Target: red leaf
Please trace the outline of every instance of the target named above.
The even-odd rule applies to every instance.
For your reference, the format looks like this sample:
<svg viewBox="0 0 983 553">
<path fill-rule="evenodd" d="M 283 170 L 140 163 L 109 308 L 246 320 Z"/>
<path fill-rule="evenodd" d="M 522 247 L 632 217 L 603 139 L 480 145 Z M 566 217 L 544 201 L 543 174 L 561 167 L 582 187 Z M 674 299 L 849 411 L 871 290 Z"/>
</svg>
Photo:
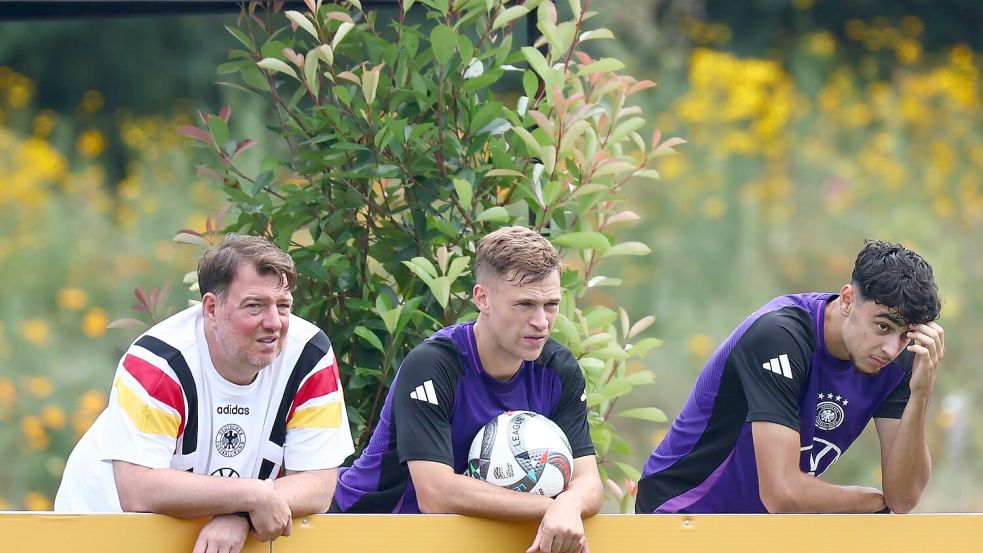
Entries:
<svg viewBox="0 0 983 553">
<path fill-rule="evenodd" d="M 223 179 L 219 174 L 209 167 L 205 165 L 199 165 L 196 169 L 196 174 L 199 176 L 209 178 L 222 183 Z"/>
<path fill-rule="evenodd" d="M 227 124 L 231 114 L 231 106 L 223 106 L 220 110 L 218 116 L 223 119 Z"/>
<path fill-rule="evenodd" d="M 180 134 L 214 147 L 214 143 L 208 134 L 200 128 L 188 125 L 185 125 L 178 127 L 177 132 Z"/>
<path fill-rule="evenodd" d="M 144 307 L 149 307 L 149 304 L 147 296 L 145 292 L 141 287 L 137 287 L 134 292 L 137 298 Z"/>
<path fill-rule="evenodd" d="M 246 139 L 238 142 L 236 148 L 233 153 L 231 157 L 235 158 L 234 157 L 243 152 L 254 146 L 258 142 L 254 139 Z"/>
</svg>

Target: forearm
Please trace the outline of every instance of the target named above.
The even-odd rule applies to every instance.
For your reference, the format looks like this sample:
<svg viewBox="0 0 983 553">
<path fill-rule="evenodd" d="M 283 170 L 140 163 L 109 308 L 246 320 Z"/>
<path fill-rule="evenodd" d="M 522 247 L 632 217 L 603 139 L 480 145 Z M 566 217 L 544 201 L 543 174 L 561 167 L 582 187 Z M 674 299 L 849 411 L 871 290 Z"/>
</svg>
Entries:
<svg viewBox="0 0 983 553">
<path fill-rule="evenodd" d="M 803 473 L 799 472 L 787 476 L 785 485 L 775 486 L 770 493 L 761 493 L 761 499 L 770 513 L 874 513 L 885 509 L 885 502 L 881 493 L 876 489 L 856 486 L 844 486 L 831 484 Z"/>
<path fill-rule="evenodd" d="M 917 504 L 927 484 L 931 471 L 931 459 L 925 437 L 925 430 L 927 417 L 928 397 L 912 395 L 903 414 L 891 448 L 884 460 L 883 477 L 884 496 L 887 505 L 893 512 L 906 513 L 913 509 Z"/>
<path fill-rule="evenodd" d="M 573 501 L 577 503 L 581 518 L 588 518 L 598 513 L 603 506 L 604 496 L 603 488 L 594 457 L 575 460 L 574 476 L 566 490 L 557 496 L 557 500 Z"/>
<path fill-rule="evenodd" d="M 495 486 L 466 476 L 449 473 L 437 480 L 417 488 L 418 503 L 423 513 L 449 513 L 480 517 L 488 517 L 503 520 L 540 520 L 554 501 L 550 498 L 532 493 L 518 492 Z"/>
<path fill-rule="evenodd" d="M 311 471 L 297 472 L 288 471 L 287 475 L 275 480 L 274 485 L 276 489 L 286 500 L 290 508 L 292 516 L 296 517 L 326 512 L 330 505 L 337 480 L 337 468 Z"/>
<path fill-rule="evenodd" d="M 153 469 L 120 461 L 113 461 L 114 471 L 121 506 L 125 512 L 151 512 L 186 518 L 217 515 L 251 511 L 264 499 L 263 482 L 253 479 L 227 478 L 200 475 L 168 468 Z"/>
</svg>

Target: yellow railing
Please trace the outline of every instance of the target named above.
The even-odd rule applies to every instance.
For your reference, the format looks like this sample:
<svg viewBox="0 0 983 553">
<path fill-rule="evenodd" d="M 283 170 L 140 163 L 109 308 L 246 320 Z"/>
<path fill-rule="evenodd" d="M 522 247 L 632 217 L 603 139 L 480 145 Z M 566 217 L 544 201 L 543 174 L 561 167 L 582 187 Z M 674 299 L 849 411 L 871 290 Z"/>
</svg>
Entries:
<svg viewBox="0 0 983 553">
<path fill-rule="evenodd" d="M 890 553 L 983 553 L 983 514 L 941 514 L 937 515 L 704 515 L 687 517 L 675 515 L 599 515 L 585 522 L 591 553 L 722 551 L 728 553 L 808 552 L 859 553 L 885 552 Z M 296 520 L 293 534 L 266 545 L 250 538 L 244 552 L 303 553 L 390 552 L 462 553 L 524 553 L 536 532 L 536 523 L 509 523 L 450 515 L 318 515 Z M 0 551 L 14 553 L 55 552 L 104 553 L 125 552 L 156 553 L 190 552 L 203 520 L 180 520 L 160 515 L 67 515 L 48 513 L 0 512 Z"/>
</svg>

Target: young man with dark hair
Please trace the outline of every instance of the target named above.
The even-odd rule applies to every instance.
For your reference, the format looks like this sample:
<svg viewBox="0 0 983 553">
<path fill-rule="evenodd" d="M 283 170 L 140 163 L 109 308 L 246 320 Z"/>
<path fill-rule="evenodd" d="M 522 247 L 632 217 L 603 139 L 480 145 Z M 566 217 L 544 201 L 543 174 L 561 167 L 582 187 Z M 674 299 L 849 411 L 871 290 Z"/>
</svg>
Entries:
<svg viewBox="0 0 983 553">
<path fill-rule="evenodd" d="M 747 318 L 710 357 L 679 416 L 646 465 L 637 491 L 637 513 L 741 513 L 784 512 L 843 513 L 908 512 L 916 505 L 931 473 L 931 463 L 925 437 L 928 404 L 944 349 L 943 328 L 935 322 L 942 309 L 932 269 L 917 253 L 895 244 L 871 240 L 858 255 L 851 281 L 837 293 L 806 293 L 777 297 Z M 873 488 L 829 484 L 817 478 L 852 444 L 872 418 L 880 441 L 883 492 Z"/>
<path fill-rule="evenodd" d="M 537 232 L 521 227 L 504 227 L 482 238 L 476 250 L 473 298 L 479 313 L 477 321 L 443 328 L 407 355 L 387 396 L 379 422 L 365 451 L 350 469 L 342 469 L 331 511 L 354 513 L 452 513 L 509 520 L 541 520 L 538 533 L 528 552 L 577 553 L 587 549 L 582 519 L 597 513 L 604 498 L 589 432 L 582 371 L 569 350 L 549 338 L 560 302 L 560 260 L 553 246 Z M 468 451 L 475 434 L 490 420 L 506 410 L 530 410 L 551 418 L 567 435 L 575 456 L 572 480 L 567 489 L 554 499 L 532 493 L 510 491 L 463 475 L 468 463 Z"/>
<path fill-rule="evenodd" d="M 187 518 L 213 516 L 200 532 L 194 551 L 240 551 L 251 526 L 257 538 L 266 542 L 291 533 L 291 518 L 328 510 L 339 466 L 354 450 L 342 395 L 335 356 L 327 336 L 312 324 L 291 314 L 293 288 L 298 274 L 291 258 L 266 239 L 231 234 L 202 257 L 198 273 L 202 301 L 152 327 L 130 346 L 117 368 L 109 404 L 69 456 L 54 508 L 63 512 L 152 512 Z"/>
</svg>

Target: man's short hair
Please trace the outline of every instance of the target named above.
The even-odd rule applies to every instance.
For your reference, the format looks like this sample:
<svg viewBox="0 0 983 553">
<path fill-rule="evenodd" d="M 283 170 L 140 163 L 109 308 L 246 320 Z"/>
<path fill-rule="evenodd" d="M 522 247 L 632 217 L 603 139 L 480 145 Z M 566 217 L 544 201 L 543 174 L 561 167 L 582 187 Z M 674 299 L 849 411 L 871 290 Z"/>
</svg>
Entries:
<svg viewBox="0 0 983 553">
<path fill-rule="evenodd" d="M 494 276 L 520 286 L 541 281 L 555 272 L 559 273 L 561 266 L 559 254 L 548 240 L 533 230 L 519 226 L 501 228 L 483 237 L 478 243 L 475 259 L 475 275 L 477 282 L 486 282 L 487 278 Z"/>
<path fill-rule="evenodd" d="M 228 234 L 220 244 L 209 249 L 200 260 L 198 268 L 198 279 L 201 296 L 211 292 L 224 301 L 227 296 L 229 287 L 243 264 L 251 264 L 260 275 L 279 275 L 284 279 L 286 288 L 291 291 L 295 288 L 298 275 L 292 258 L 268 240 L 259 237 L 235 234 Z"/>
<path fill-rule="evenodd" d="M 872 240 L 868 240 L 858 255 L 852 275 L 852 284 L 863 300 L 870 300 L 894 310 L 910 324 L 922 324 L 939 319 L 941 304 L 932 268 L 921 256 L 899 244 Z"/>
</svg>

